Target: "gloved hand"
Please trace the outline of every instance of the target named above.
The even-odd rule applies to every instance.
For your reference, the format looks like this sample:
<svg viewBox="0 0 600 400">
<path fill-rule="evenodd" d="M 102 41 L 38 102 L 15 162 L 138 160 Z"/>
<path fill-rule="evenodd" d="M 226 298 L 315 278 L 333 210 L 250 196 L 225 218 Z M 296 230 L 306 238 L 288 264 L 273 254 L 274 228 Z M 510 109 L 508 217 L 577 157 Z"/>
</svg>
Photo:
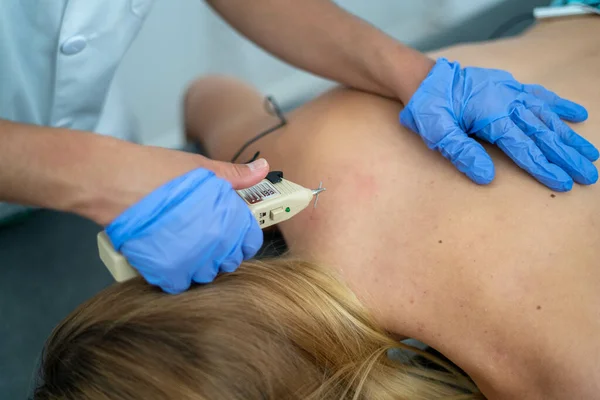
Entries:
<svg viewBox="0 0 600 400">
<path fill-rule="evenodd" d="M 581 184 L 594 184 L 598 178 L 598 172 L 592 161 L 598 160 L 599 152 L 593 145 L 573 131 L 561 118 L 575 122 L 587 120 L 587 111 L 582 106 L 562 98 L 538 85 L 524 85 L 515 80 L 510 73 L 499 70 L 471 67 L 461 68 L 459 64 L 440 58 L 399 116 L 401 123 L 421 136 L 430 149 L 438 150 L 462 172 L 478 184 L 489 184 L 493 179 L 495 174 L 493 162 L 482 146 L 467 135 L 472 135 L 498 146 L 518 165 L 548 187 L 556 191 L 567 191 L 572 188 L 573 180 Z"/>
<path fill-rule="evenodd" d="M 599 4 L 598 0 L 553 0 L 549 6 L 558 7 L 570 5 L 585 5 L 589 7 L 591 7 L 600 8 L 600 4 Z"/>
<path fill-rule="evenodd" d="M 174 179 L 155 190 L 122 213 L 106 228 L 106 232 L 116 250 L 122 253 L 149 283 L 160 287 L 166 292 L 174 294 L 187 290 L 192 282 L 203 283 L 211 282 L 219 272 L 233 272 L 245 260 L 254 256 L 262 245 L 263 234 L 248 206 L 234 190 L 229 182 L 216 176 L 212 171 L 200 168 Z"/>
</svg>

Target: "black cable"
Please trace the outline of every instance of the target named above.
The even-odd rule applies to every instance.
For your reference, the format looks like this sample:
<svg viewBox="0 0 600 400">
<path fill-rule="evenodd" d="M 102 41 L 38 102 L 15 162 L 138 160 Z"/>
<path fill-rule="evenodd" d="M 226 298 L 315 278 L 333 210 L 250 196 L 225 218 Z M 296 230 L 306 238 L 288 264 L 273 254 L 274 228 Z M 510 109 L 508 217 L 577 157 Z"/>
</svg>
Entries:
<svg viewBox="0 0 600 400">
<path fill-rule="evenodd" d="M 231 162 L 234 163 L 241 154 L 251 145 L 260 139 L 282 127 L 286 125 L 287 121 L 284 115 L 279 106 L 275 100 L 272 96 L 267 96 L 265 100 L 265 107 L 268 113 L 274 115 L 278 117 L 280 121 L 277 125 L 266 130 L 260 133 L 256 136 L 245 143 L 237 153 L 232 158 Z M 251 161 L 255 160 L 260 153 L 257 152 Z"/>
<path fill-rule="evenodd" d="M 518 24 L 526 21 L 535 20 L 533 12 L 529 12 L 527 13 L 518 15 L 511 18 L 507 21 L 501 25 L 494 31 L 492 33 L 487 39 L 490 40 L 496 39 L 500 37 L 505 33 Z"/>
</svg>

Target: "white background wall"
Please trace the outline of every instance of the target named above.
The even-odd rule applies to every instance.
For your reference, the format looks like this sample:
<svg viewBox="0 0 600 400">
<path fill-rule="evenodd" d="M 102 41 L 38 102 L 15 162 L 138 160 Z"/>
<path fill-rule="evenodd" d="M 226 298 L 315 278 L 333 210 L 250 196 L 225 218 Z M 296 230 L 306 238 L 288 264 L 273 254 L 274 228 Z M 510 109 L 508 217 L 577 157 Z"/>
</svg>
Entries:
<svg viewBox="0 0 600 400">
<path fill-rule="evenodd" d="M 282 103 L 297 97 L 303 97 L 324 87 L 326 82 L 295 70 L 270 56 L 240 36 L 227 25 L 201 0 L 157 0 L 141 33 L 132 46 L 118 73 L 117 81 L 124 89 L 127 99 L 139 121 L 143 143 L 173 147 L 180 144 L 180 98 L 187 84 L 198 75 L 214 72 L 232 74 L 256 85 L 261 91 L 275 95 Z M 472 15 L 504 0 L 337 0 L 338 4 L 367 20 L 405 43 L 416 44 L 428 37 L 461 25 Z"/>
</svg>

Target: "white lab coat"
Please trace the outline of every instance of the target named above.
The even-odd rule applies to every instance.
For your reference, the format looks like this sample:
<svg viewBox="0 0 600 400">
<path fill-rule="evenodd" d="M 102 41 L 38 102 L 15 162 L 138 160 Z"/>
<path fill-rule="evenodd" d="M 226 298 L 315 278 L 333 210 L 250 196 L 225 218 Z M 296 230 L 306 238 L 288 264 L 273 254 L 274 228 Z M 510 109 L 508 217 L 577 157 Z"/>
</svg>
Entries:
<svg viewBox="0 0 600 400">
<path fill-rule="evenodd" d="M 117 67 L 139 30 L 152 5 L 155 0 L 3 0 L 0 9 L 0 118 L 20 122 L 49 126 L 86 130 L 130 140 L 135 138 L 135 126 L 131 116 L 123 106 L 118 88 L 112 84 Z M 19 208 L 0 203 L 0 219 Z"/>
</svg>

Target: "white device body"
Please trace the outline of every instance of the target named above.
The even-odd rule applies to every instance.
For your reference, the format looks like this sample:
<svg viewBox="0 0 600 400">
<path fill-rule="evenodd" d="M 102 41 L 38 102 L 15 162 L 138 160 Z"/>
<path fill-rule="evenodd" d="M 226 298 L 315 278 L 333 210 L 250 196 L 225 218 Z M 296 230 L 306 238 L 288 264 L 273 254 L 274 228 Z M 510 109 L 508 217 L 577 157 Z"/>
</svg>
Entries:
<svg viewBox="0 0 600 400">
<path fill-rule="evenodd" d="M 272 183 L 266 179 L 251 188 L 236 191 L 246 203 L 262 229 L 290 219 L 308 206 L 317 192 L 303 187 L 282 178 L 278 183 Z M 137 271 L 127 261 L 125 257 L 114 249 L 106 233 L 102 231 L 97 236 L 99 256 L 115 280 L 119 282 L 125 281 L 139 275 Z"/>
<path fill-rule="evenodd" d="M 291 218 L 308 206 L 313 198 L 313 191 L 291 182 L 284 179 L 277 183 L 272 183 L 265 179 L 258 184 L 248 189 L 238 190 L 238 193 L 247 204 L 262 229 L 279 223 Z"/>
</svg>

